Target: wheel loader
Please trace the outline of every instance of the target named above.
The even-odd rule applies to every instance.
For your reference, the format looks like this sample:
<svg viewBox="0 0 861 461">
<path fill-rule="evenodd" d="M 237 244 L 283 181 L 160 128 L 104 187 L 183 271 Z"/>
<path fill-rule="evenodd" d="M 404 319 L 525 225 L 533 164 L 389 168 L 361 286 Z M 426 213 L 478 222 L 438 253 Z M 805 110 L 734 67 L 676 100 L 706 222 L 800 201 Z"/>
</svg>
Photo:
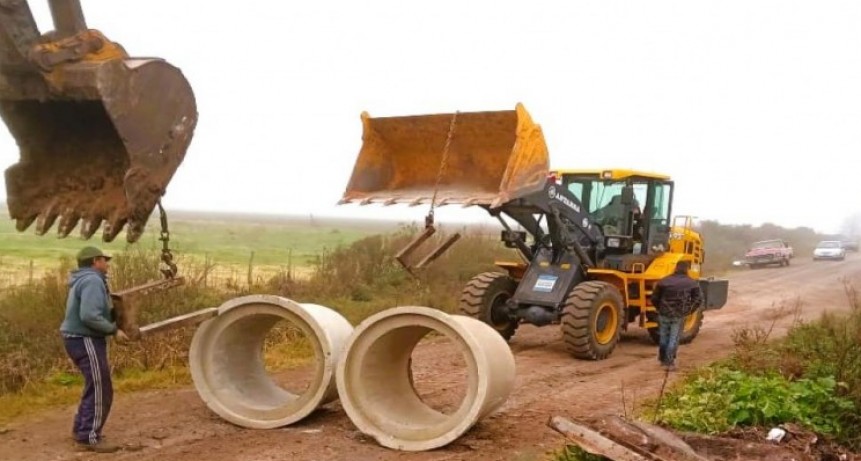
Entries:
<svg viewBox="0 0 861 461">
<path fill-rule="evenodd" d="M 521 324 L 560 325 L 567 350 L 576 358 L 598 360 L 609 357 L 621 335 L 633 322 L 646 329 L 653 340 L 658 341 L 657 313 L 649 298 L 657 281 L 671 274 L 680 260 L 691 263 L 690 275 L 700 281 L 705 301 L 685 319 L 681 343 L 691 342 L 700 331 L 705 310 L 721 308 L 727 300 L 728 281 L 699 278 L 705 255 L 702 236 L 695 230 L 691 216 L 671 219 L 674 183 L 667 175 L 623 169 L 590 170 L 550 169 L 548 152 L 540 126 L 535 123 L 521 103 L 514 110 L 373 118 L 363 112 L 363 142 L 341 203 L 430 205 L 425 230 L 396 257 L 410 270 L 420 269 L 454 242 L 451 238 L 416 265 L 408 264 L 409 256 L 434 232 L 433 207 L 454 204 L 482 208 L 501 222 L 501 242 L 518 252 L 523 261 L 496 261 L 499 271 L 478 274 L 465 285 L 460 298 L 460 311 L 493 326 L 505 339 L 510 339 Z"/>
<path fill-rule="evenodd" d="M 48 0 L 55 30 L 41 34 L 26 0 L 0 0 L 0 115 L 17 143 L 21 160 L 5 171 L 8 210 L 19 232 L 34 224 L 38 234 L 47 233 L 58 219 L 58 234 L 64 238 L 81 222 L 80 233 L 87 240 L 104 224 L 102 238 L 109 243 L 126 227 L 126 240 L 133 243 L 140 238 L 146 223 L 186 153 L 197 121 L 196 103 L 191 87 L 179 69 L 158 58 L 133 58 L 117 43 L 112 42 L 97 30 L 88 29 L 79 0 Z"/>
</svg>

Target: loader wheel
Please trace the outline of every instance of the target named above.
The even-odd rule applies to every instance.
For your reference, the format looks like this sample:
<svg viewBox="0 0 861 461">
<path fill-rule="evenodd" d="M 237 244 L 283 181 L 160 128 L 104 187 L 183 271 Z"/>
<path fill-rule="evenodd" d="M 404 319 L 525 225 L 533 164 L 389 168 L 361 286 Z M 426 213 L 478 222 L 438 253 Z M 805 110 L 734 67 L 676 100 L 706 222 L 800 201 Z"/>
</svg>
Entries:
<svg viewBox="0 0 861 461">
<path fill-rule="evenodd" d="M 699 309 L 686 317 L 682 325 L 682 330 L 680 333 L 679 344 L 690 344 L 698 334 L 701 328 L 703 321 L 703 311 Z M 655 344 L 659 344 L 660 340 L 659 327 L 648 328 L 648 332 L 651 339 Z M 657 322 L 657 314 L 649 312 L 648 315 L 649 320 Z"/>
<path fill-rule="evenodd" d="M 683 324 L 679 342 L 682 344 L 690 344 L 699 332 L 703 322 L 703 313 L 702 309 L 698 309 L 687 316 Z"/>
<path fill-rule="evenodd" d="M 571 354 L 580 359 L 599 360 L 607 358 L 615 347 L 620 337 L 622 321 L 622 297 L 618 289 L 609 283 L 597 281 L 579 283 L 571 292 L 564 305 L 561 321 L 563 337 L 566 348 Z"/>
<path fill-rule="evenodd" d="M 518 326 L 517 320 L 508 315 L 505 306 L 506 302 L 513 296 L 517 286 L 517 282 L 507 274 L 495 272 L 485 272 L 472 278 L 463 289 L 459 304 L 460 310 L 466 315 L 473 317 L 486 323 L 494 328 L 507 341 L 513 336 Z"/>
</svg>

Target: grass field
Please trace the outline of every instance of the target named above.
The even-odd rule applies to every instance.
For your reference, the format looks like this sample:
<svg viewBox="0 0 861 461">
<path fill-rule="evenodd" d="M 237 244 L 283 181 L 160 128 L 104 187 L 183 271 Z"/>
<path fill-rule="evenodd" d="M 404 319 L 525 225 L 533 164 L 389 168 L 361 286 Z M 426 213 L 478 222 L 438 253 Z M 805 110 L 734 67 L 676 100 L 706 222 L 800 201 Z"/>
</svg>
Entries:
<svg viewBox="0 0 861 461">
<path fill-rule="evenodd" d="M 347 244 L 366 236 L 395 230 L 399 224 L 390 221 L 346 220 L 292 216 L 245 215 L 188 212 L 170 213 L 171 246 L 178 260 L 216 266 L 211 271 L 216 277 L 245 279 L 250 264 L 255 275 L 268 276 L 288 268 L 299 274 L 308 269 L 323 251 Z M 38 277 L 57 266 L 63 258 L 72 259 L 76 251 L 88 243 L 100 246 L 109 252 L 118 252 L 129 248 L 122 233 L 113 243 L 102 243 L 97 235 L 87 242 L 73 235 L 61 240 L 54 235 L 36 236 L 32 229 L 22 233 L 15 230 L 14 222 L 9 219 L 4 205 L 0 214 L 0 286 L 17 283 Z M 152 219 L 144 235 L 134 246 L 144 249 L 160 249 L 158 220 Z"/>
</svg>

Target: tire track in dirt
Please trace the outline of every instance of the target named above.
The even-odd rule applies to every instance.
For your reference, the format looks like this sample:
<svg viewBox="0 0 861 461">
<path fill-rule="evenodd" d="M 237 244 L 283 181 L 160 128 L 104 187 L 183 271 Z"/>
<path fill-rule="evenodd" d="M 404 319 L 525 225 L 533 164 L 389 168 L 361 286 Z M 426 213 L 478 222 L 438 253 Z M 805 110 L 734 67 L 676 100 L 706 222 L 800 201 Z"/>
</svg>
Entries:
<svg viewBox="0 0 861 461">
<path fill-rule="evenodd" d="M 192 389 L 150 392 L 118 396 L 106 432 L 116 442 L 137 444 L 141 449 L 110 456 L 73 453 L 69 433 L 73 409 L 65 408 L 46 412 L 12 426 L 13 431 L 0 436 L 0 460 L 72 460 L 95 459 L 189 461 L 203 459 L 214 461 L 309 460 L 532 460 L 560 447 L 565 440 L 544 425 L 552 414 L 581 417 L 623 413 L 623 389 L 627 407 L 657 395 L 665 375 L 656 361 L 656 351 L 645 331 L 633 325 L 609 359 L 597 362 L 575 360 L 565 352 L 559 328 L 523 326 L 511 342 L 517 365 L 516 389 L 500 411 L 475 426 L 467 435 L 443 449 L 422 453 L 403 453 L 384 449 L 357 431 L 337 403 L 331 404 L 296 426 L 268 431 L 245 430 L 225 423 L 209 412 Z M 782 335 L 797 317 L 792 308 L 800 304 L 800 318 L 814 318 L 827 309 L 843 310 L 848 306 L 843 289 L 843 279 L 861 286 L 861 256 L 853 254 L 843 262 L 814 262 L 797 257 L 789 267 L 738 271 L 730 274 L 730 300 L 723 309 L 707 313 L 702 331 L 692 344 L 680 347 L 680 372 L 670 375 L 673 382 L 695 367 L 724 357 L 732 351 L 732 333 L 740 327 L 774 328 L 773 335 Z M 456 387 L 463 372 L 456 348 L 446 341 L 436 340 L 421 343 L 415 354 L 415 374 L 419 382 L 434 381 L 427 394 L 438 404 L 455 404 L 461 394 L 440 389 Z"/>
</svg>

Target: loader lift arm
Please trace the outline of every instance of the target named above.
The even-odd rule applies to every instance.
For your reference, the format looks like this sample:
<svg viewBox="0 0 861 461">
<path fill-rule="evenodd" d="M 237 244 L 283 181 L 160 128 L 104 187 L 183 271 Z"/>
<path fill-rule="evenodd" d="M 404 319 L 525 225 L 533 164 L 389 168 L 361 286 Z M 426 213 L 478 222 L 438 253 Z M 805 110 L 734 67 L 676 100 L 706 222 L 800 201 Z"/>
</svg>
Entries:
<svg viewBox="0 0 861 461">
<path fill-rule="evenodd" d="M 595 263 L 603 250 L 603 232 L 583 207 L 578 198 L 556 183 L 551 175 L 544 189 L 502 204 L 498 208 L 485 207 L 489 214 L 497 217 L 506 229 L 511 230 L 501 215 L 506 215 L 522 226 L 533 238 L 535 248 L 525 251 L 526 246 L 511 242 L 527 260 L 531 260 L 537 248 L 546 248 L 553 252 L 552 262 L 557 263 L 565 252 L 572 251 L 576 254 L 584 272 L 589 268 L 595 267 Z M 542 227 L 542 221 L 546 222 L 547 230 Z"/>
<path fill-rule="evenodd" d="M 506 309 L 510 317 L 526 319 L 530 323 L 542 325 L 558 321 L 560 310 L 572 288 L 587 279 L 589 269 L 594 268 L 604 252 L 604 235 L 602 229 L 597 225 L 576 196 L 556 182 L 555 177 L 549 175 L 543 188 L 539 190 L 503 203 L 498 207 L 483 207 L 492 215 L 497 217 L 506 229 L 503 233 L 503 239 L 508 246 L 516 248 L 529 263 L 514 295 L 507 303 Z M 505 215 L 516 222 L 532 237 L 532 246 L 527 245 L 523 234 L 512 231 L 505 219 Z"/>
</svg>

